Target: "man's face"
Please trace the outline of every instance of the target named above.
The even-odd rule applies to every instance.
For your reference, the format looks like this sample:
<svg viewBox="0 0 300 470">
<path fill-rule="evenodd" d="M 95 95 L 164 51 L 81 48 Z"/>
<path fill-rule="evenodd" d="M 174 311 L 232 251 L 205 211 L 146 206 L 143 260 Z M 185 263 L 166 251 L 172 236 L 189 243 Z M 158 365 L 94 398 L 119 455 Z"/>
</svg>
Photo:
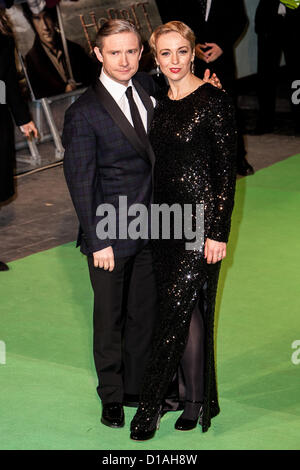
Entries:
<svg viewBox="0 0 300 470">
<path fill-rule="evenodd" d="M 32 17 L 34 26 L 38 34 L 41 41 L 42 42 L 46 45 L 50 46 L 54 41 L 55 34 L 55 30 L 53 22 L 50 16 L 45 12 L 42 12 Z"/>
<path fill-rule="evenodd" d="M 133 32 L 123 32 L 108 36 L 103 39 L 102 48 L 101 52 L 97 46 L 94 50 L 98 60 L 102 63 L 104 72 L 113 80 L 126 86 L 133 75 L 137 72 L 142 51 L 140 47 L 138 36 Z"/>
</svg>

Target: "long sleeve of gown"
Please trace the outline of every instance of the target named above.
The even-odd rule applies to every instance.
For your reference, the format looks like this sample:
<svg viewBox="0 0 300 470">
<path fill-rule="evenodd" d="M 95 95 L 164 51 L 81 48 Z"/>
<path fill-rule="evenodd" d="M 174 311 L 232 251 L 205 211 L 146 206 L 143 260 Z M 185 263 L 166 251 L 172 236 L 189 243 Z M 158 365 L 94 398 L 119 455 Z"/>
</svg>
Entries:
<svg viewBox="0 0 300 470">
<path fill-rule="evenodd" d="M 227 242 L 229 236 L 231 221 L 231 216 L 233 208 L 236 179 L 236 159 L 237 137 L 235 117 L 235 113 L 231 98 L 225 93 L 219 93 L 209 102 L 209 120 L 211 145 L 213 149 L 211 165 L 212 181 L 214 197 L 214 215 L 208 235 L 209 238 L 220 242 Z"/>
</svg>

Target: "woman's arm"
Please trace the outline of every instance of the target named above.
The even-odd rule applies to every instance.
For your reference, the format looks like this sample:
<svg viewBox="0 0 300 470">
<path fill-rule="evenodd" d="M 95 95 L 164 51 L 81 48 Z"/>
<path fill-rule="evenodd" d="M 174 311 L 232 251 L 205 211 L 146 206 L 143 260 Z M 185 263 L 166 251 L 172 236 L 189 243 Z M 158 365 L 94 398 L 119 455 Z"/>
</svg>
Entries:
<svg viewBox="0 0 300 470">
<path fill-rule="evenodd" d="M 230 229 L 232 209 L 233 209 L 236 178 L 236 157 L 237 135 L 235 119 L 235 112 L 231 98 L 225 93 L 218 93 L 209 101 L 208 108 L 208 134 L 213 149 L 210 163 L 212 186 L 215 196 L 213 203 L 214 209 L 214 217 L 205 243 L 204 254 L 208 264 L 215 263 L 226 257 L 226 242 L 227 244 Z"/>
<path fill-rule="evenodd" d="M 211 175 L 213 191 L 215 196 L 214 201 L 214 216 L 208 236 L 212 240 L 219 242 L 227 242 L 230 230 L 231 218 L 234 203 L 234 199 L 236 179 L 236 164 L 237 134 L 235 118 L 235 110 L 231 99 L 225 92 L 218 92 L 210 101 L 208 106 L 209 108 L 208 116 L 209 122 L 209 136 L 212 146 Z"/>
</svg>

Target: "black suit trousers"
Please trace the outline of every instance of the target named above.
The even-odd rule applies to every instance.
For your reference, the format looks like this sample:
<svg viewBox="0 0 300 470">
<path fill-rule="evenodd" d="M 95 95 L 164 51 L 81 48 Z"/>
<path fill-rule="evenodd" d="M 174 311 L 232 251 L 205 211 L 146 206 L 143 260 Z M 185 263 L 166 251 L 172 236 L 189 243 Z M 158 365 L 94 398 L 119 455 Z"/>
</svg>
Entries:
<svg viewBox="0 0 300 470">
<path fill-rule="evenodd" d="M 138 396 L 145 368 L 151 354 L 152 340 L 157 311 L 157 297 L 151 250 L 148 245 L 139 252 L 133 256 L 115 259 L 115 269 L 111 272 L 93 266 L 93 257 L 88 257 L 91 283 L 94 291 L 94 359 L 99 382 L 97 389 L 98 394 L 103 404 L 114 402 L 123 402 L 125 396 Z"/>
</svg>

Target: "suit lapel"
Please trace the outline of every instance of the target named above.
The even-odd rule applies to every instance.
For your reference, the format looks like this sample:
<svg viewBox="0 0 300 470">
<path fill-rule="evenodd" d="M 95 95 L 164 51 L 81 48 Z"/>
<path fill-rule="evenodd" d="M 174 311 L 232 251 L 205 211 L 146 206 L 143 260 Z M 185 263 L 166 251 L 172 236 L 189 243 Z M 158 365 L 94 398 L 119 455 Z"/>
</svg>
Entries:
<svg viewBox="0 0 300 470">
<path fill-rule="evenodd" d="M 150 164 L 150 156 L 148 150 L 142 143 L 138 137 L 133 126 L 131 124 L 126 117 L 110 94 L 99 80 L 97 80 L 93 88 L 95 92 L 101 103 L 106 110 L 125 136 L 136 150 L 142 157 L 145 160 Z"/>
</svg>

